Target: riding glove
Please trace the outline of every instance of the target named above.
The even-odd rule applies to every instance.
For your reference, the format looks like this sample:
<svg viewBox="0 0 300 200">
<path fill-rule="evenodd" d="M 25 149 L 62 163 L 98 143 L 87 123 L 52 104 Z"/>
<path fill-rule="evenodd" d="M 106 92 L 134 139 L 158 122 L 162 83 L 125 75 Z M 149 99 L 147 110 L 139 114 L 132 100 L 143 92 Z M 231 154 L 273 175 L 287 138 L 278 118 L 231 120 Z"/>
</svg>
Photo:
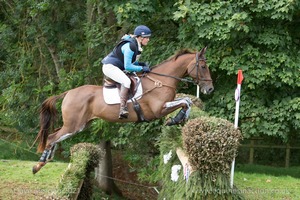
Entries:
<svg viewBox="0 0 300 200">
<path fill-rule="evenodd" d="M 143 66 L 143 67 L 142 71 L 146 73 L 150 72 L 150 70 L 149 66 Z"/>
</svg>

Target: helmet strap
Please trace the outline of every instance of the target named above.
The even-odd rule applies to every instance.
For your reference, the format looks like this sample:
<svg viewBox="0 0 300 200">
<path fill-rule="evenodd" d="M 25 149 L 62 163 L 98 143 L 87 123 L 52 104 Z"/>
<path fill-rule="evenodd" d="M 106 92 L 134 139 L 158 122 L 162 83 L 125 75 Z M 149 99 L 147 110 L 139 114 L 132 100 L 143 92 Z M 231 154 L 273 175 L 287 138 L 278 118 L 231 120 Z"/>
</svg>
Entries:
<svg viewBox="0 0 300 200">
<path fill-rule="evenodd" d="M 141 36 L 137 37 L 136 38 L 138 45 L 138 51 L 142 52 L 143 51 L 142 46 L 142 44 L 141 39 L 142 41 L 141 37 L 142 38 Z"/>
</svg>

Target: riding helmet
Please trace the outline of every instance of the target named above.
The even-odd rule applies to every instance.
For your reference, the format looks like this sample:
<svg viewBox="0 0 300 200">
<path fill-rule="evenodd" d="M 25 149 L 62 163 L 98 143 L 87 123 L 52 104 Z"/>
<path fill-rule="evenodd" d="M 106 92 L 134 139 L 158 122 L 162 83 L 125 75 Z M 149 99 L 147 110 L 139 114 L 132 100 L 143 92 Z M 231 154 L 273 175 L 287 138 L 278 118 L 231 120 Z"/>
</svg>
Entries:
<svg viewBox="0 0 300 200">
<path fill-rule="evenodd" d="M 134 31 L 134 35 L 139 36 L 146 37 L 150 37 L 151 35 L 151 31 L 147 26 L 143 25 L 140 25 L 136 27 Z"/>
</svg>

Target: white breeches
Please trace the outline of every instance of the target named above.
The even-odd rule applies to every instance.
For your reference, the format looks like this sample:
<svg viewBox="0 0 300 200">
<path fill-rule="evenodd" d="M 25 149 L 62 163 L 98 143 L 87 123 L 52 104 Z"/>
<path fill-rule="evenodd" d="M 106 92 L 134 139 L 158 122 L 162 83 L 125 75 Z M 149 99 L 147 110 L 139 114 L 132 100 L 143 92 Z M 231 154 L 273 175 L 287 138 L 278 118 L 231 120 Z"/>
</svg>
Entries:
<svg viewBox="0 0 300 200">
<path fill-rule="evenodd" d="M 123 85 L 124 87 L 129 88 L 130 88 L 131 81 L 130 80 L 128 77 L 122 70 L 115 66 L 111 64 L 104 64 L 102 68 L 103 73 L 108 77 L 117 82 Z"/>
</svg>

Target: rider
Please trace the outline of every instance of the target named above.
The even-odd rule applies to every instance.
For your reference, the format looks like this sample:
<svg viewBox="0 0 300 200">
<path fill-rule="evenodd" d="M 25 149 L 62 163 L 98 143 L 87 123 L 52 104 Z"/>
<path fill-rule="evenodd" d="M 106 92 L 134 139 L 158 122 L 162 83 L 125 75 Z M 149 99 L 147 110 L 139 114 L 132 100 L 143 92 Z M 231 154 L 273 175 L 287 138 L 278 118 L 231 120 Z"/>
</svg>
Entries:
<svg viewBox="0 0 300 200">
<path fill-rule="evenodd" d="M 102 61 L 103 65 L 102 70 L 105 75 L 115 81 L 121 84 L 120 97 L 120 108 L 119 119 L 128 118 L 128 110 L 127 106 L 128 94 L 131 82 L 127 75 L 124 72 L 124 70 L 131 72 L 150 72 L 150 68 L 147 64 L 137 61 L 139 57 L 142 52 L 142 47 L 147 45 L 149 41 L 151 34 L 151 30 L 147 26 L 143 25 L 138 25 L 134 31 L 134 35 L 126 35 L 122 37 L 122 39 L 116 46 L 111 53 L 108 54 Z"/>
</svg>

